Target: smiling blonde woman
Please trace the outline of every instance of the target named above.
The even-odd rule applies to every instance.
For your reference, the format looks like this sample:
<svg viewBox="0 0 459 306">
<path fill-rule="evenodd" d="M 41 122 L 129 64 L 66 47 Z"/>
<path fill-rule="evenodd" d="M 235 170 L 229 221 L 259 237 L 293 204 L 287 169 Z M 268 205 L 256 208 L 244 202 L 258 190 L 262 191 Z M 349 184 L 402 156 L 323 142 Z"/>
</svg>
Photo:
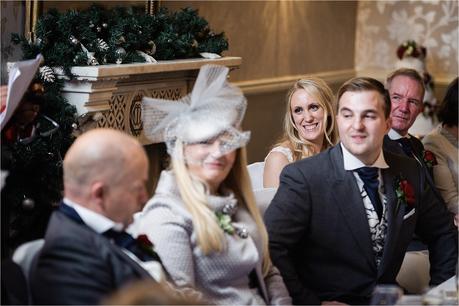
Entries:
<svg viewBox="0 0 459 306">
<path fill-rule="evenodd" d="M 265 164 L 263 178 L 263 186 L 266 188 L 277 188 L 279 184 L 279 175 L 283 168 L 288 164 L 298 160 L 312 156 L 336 144 L 338 140 L 338 136 L 335 123 L 335 112 L 333 104 L 334 99 L 332 91 L 324 81 L 315 77 L 307 77 L 297 81 L 287 93 L 287 97 L 286 110 L 284 120 L 284 133 L 280 140 L 273 147 L 265 159 Z"/>
</svg>

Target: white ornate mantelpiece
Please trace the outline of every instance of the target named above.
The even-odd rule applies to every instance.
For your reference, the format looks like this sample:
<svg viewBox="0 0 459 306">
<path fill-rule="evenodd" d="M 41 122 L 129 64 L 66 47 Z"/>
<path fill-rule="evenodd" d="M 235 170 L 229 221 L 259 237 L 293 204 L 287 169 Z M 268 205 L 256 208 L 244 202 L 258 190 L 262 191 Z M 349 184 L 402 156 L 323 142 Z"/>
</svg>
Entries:
<svg viewBox="0 0 459 306">
<path fill-rule="evenodd" d="M 116 65 L 82 66 L 72 68 L 75 79 L 71 81 L 67 81 L 63 89 L 63 95 L 72 104 L 76 106 L 79 115 L 102 112 L 103 116 L 98 123 L 98 127 L 110 127 L 127 132 L 137 137 L 144 144 L 149 144 L 153 142 L 144 137 L 142 132 L 141 111 L 140 102 L 143 96 L 172 99 L 177 99 L 187 94 L 191 89 L 200 67 L 206 64 L 218 64 L 233 68 L 239 67 L 242 61 L 240 57 L 224 57 L 217 59 L 195 59 L 160 61 L 156 63 L 141 63 Z"/>
<path fill-rule="evenodd" d="M 109 127 L 122 130 L 137 137 L 145 146 L 150 162 L 149 192 L 154 190 L 161 170 L 165 168 L 167 156 L 164 144 L 157 144 L 143 136 L 142 130 L 141 109 L 141 100 L 143 96 L 172 99 L 176 100 L 190 92 L 201 66 L 208 64 L 217 64 L 233 68 L 238 68 L 243 60 L 239 57 L 225 57 L 217 59 L 194 59 L 162 61 L 153 64 L 145 63 L 73 67 L 71 71 L 75 75 L 74 79 L 65 83 L 63 94 L 71 104 L 75 105 L 79 116 L 86 114 L 92 117 L 92 115 L 101 112 L 103 117 L 97 122 L 97 127 Z"/>
</svg>

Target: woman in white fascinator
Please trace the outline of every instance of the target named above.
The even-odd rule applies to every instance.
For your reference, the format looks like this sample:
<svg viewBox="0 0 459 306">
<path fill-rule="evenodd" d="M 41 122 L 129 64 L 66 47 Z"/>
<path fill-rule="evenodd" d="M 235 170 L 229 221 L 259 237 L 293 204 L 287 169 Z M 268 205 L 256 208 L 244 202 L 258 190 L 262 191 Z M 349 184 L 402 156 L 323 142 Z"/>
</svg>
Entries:
<svg viewBox="0 0 459 306">
<path fill-rule="evenodd" d="M 228 67 L 206 65 L 201 69 L 191 94 L 177 101 L 144 98 L 142 102 L 144 130 L 148 137 L 165 141 L 171 160 L 171 168 L 162 172 L 154 195 L 137 218 L 134 227 L 141 233 L 146 233 L 154 245 L 173 283 L 188 293 L 193 293 L 206 303 L 219 304 L 290 304 L 291 300 L 279 272 L 272 266 L 269 255 L 267 233 L 261 216 L 255 203 L 246 166 L 245 146 L 250 138 L 250 132 L 241 132 L 240 127 L 246 108 L 246 100 L 241 91 L 227 82 Z"/>
</svg>

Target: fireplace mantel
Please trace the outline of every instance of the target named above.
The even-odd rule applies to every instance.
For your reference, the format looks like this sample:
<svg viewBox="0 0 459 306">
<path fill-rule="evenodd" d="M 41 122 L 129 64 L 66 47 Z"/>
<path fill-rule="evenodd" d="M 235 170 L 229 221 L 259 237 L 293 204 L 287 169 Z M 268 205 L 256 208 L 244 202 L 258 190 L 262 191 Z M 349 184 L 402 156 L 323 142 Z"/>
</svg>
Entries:
<svg viewBox="0 0 459 306">
<path fill-rule="evenodd" d="M 154 190 L 161 171 L 167 164 L 167 156 L 165 145 L 157 139 L 148 139 L 144 136 L 141 115 L 141 100 L 143 96 L 176 100 L 190 92 L 198 74 L 200 67 L 206 64 L 216 64 L 226 66 L 232 69 L 238 68 L 243 60 L 239 57 L 225 57 L 217 59 L 194 59 L 163 61 L 156 63 L 145 63 L 73 67 L 71 71 L 75 78 L 66 81 L 63 90 L 64 97 L 75 106 L 83 124 L 79 131 L 83 131 L 95 127 L 108 127 L 124 131 L 138 138 L 144 146 L 150 160 L 149 183 L 149 193 Z M 62 79 L 66 77 L 61 73 Z"/>
<path fill-rule="evenodd" d="M 145 138 L 142 132 L 141 111 L 140 102 L 143 96 L 172 99 L 176 100 L 190 92 L 201 66 L 208 64 L 216 64 L 226 66 L 231 69 L 238 68 L 243 60 L 239 57 L 224 57 L 217 59 L 203 59 L 205 58 L 162 61 L 155 63 L 141 63 L 114 65 L 84 66 L 72 67 L 71 71 L 75 78 L 70 81 L 66 81 L 63 90 L 63 95 L 70 103 L 76 107 L 78 115 L 85 115 L 102 114 L 97 124 L 100 127 L 109 127 L 122 130 L 135 136 L 144 144 L 149 144 L 157 142 Z M 61 77 L 65 78 L 62 72 Z"/>
</svg>

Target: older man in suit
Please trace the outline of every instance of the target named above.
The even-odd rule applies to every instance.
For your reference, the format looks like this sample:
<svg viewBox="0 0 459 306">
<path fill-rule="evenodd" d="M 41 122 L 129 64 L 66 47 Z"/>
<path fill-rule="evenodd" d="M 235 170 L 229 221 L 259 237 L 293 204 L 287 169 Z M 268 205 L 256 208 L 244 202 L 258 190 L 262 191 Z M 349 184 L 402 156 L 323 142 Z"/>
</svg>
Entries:
<svg viewBox="0 0 459 306">
<path fill-rule="evenodd" d="M 439 201 L 444 202 L 434 183 L 432 173 L 432 168 L 436 161 L 433 153 L 425 151 L 424 147 L 421 141 L 407 132 L 414 123 L 417 117 L 423 111 L 423 99 L 425 90 L 423 80 L 416 70 L 405 68 L 401 68 L 392 72 L 387 78 L 386 83 L 386 87 L 389 92 L 391 103 L 391 128 L 384 140 L 384 149 L 394 153 L 403 155 L 413 159 L 419 164 L 426 173 L 427 182 L 432 189 Z"/>
<path fill-rule="evenodd" d="M 414 123 L 416 119 L 423 109 L 423 99 L 425 91 L 423 79 L 416 70 L 405 68 L 400 68 L 389 74 L 386 80 L 386 87 L 389 92 L 391 103 L 391 128 L 387 135 L 385 136 L 383 146 L 385 150 L 408 157 L 417 162 L 424 172 L 426 176 L 426 180 L 438 201 L 445 205 L 444 200 L 435 185 L 433 177 L 433 167 L 436 163 L 436 159 L 433 153 L 425 150 L 423 144 L 419 139 L 408 133 L 408 131 Z M 429 257 L 427 247 L 420 238 L 414 235 L 412 242 L 409 244 L 401 272 L 397 279 L 402 283 L 409 292 L 416 293 L 421 293 L 424 287 L 428 285 L 429 263 Z"/>
<path fill-rule="evenodd" d="M 300 161 L 285 167 L 281 175 L 279 189 L 265 215 L 270 243 L 270 250 L 274 264 L 279 268 L 295 304 L 334 304 L 339 303 L 368 304 L 373 290 L 377 284 L 393 284 L 414 231 L 422 236 L 429 245 L 432 258 L 431 285 L 438 284 L 454 275 L 457 258 L 457 234 L 445 208 L 437 201 L 426 183 L 425 175 L 414 161 L 382 150 L 383 138 L 390 128 L 390 101 L 382 83 L 370 78 L 355 78 L 343 84 L 338 93 L 338 105 L 337 120 L 341 143 L 318 155 Z"/>
<path fill-rule="evenodd" d="M 147 278 L 161 279 L 162 268 L 158 258 L 148 241 L 144 239 L 136 240 L 123 230 L 132 222 L 133 214 L 141 209 L 148 198 L 145 186 L 148 175 L 148 161 L 142 146 L 133 138 L 118 131 L 106 129 L 97 129 L 84 134 L 77 139 L 68 151 L 64 160 L 64 181 L 65 197 L 59 208 L 51 217 L 45 237 L 44 245 L 31 272 L 31 288 L 34 302 L 38 304 L 98 304 L 103 297 L 122 286 L 132 281 Z"/>
</svg>

